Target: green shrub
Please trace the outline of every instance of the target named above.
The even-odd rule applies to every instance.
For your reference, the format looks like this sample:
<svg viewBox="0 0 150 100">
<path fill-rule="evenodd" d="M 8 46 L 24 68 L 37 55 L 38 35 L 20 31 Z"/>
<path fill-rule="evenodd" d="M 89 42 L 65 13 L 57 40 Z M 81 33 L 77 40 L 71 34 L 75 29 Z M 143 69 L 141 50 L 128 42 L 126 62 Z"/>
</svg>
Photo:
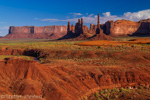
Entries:
<svg viewBox="0 0 150 100">
<path fill-rule="evenodd" d="M 16 54 L 14 55 L 16 56 L 20 56 L 20 54 L 18 53 Z"/>
<path fill-rule="evenodd" d="M 97 92 L 96 95 L 96 97 L 99 97 L 99 92 Z"/>
<path fill-rule="evenodd" d="M 99 98 L 98 98 L 95 100 L 103 100 Z"/>
<path fill-rule="evenodd" d="M 101 46 L 98 46 L 98 49 L 101 49 Z"/>
</svg>

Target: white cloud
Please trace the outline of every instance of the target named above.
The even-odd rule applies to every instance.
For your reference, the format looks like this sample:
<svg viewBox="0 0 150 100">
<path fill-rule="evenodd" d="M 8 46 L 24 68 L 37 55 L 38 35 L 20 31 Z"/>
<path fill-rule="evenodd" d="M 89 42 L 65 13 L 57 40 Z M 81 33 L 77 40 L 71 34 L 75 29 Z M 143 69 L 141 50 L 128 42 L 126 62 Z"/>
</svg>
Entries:
<svg viewBox="0 0 150 100">
<path fill-rule="evenodd" d="M 0 29 L 3 30 L 9 29 L 9 26 L 1 26 Z"/>
<path fill-rule="evenodd" d="M 89 17 L 95 16 L 94 15 L 94 14 L 90 14 Z"/>
<path fill-rule="evenodd" d="M 129 20 L 138 21 L 144 19 L 150 18 L 150 9 L 146 9 L 148 10 L 144 10 L 137 12 L 132 12 L 134 13 L 128 12 L 124 13 L 123 18 L 125 18 Z"/>
<path fill-rule="evenodd" d="M 103 13 L 104 17 L 108 17 L 111 16 L 110 12 L 105 12 L 107 13 Z"/>
<path fill-rule="evenodd" d="M 81 18 L 74 18 L 72 19 L 68 19 L 65 21 L 75 22 L 79 21 L 77 20 Z"/>
<path fill-rule="evenodd" d="M 139 21 L 143 19 L 147 19 L 150 18 L 150 9 L 146 9 L 148 10 L 137 11 L 139 12 L 132 12 L 134 13 L 130 12 L 127 12 L 122 15 L 111 15 L 111 13 L 110 12 L 106 12 L 102 14 L 104 15 L 100 17 L 100 22 L 103 23 L 104 23 L 109 20 L 114 20 L 114 21 L 118 20 L 123 19 L 134 21 Z M 93 14 L 90 15 L 86 17 L 81 17 L 84 19 L 84 23 L 91 23 L 96 24 L 97 22 L 97 15 L 91 15 Z M 69 19 L 67 20 L 77 22 L 77 19 L 79 18 L 72 18 L 74 19 Z"/>
<path fill-rule="evenodd" d="M 70 13 L 68 14 L 72 14 L 74 17 L 84 15 L 80 13 Z"/>
<path fill-rule="evenodd" d="M 104 15 L 100 16 L 100 22 L 101 24 L 104 23 L 109 20 L 114 20 L 114 21 L 122 19 L 134 21 L 139 21 L 143 19 L 147 19 L 150 18 L 150 9 L 146 9 L 148 10 L 144 10 L 136 12 L 126 12 L 122 15 L 111 15 L 111 12 L 106 12 L 102 14 Z M 40 21 L 46 21 L 53 22 L 64 21 L 77 22 L 79 18 L 80 18 L 82 17 L 84 21 L 84 23 L 91 23 L 96 24 L 97 22 L 97 15 L 91 14 L 86 15 L 88 14 L 84 15 L 86 16 L 80 16 L 84 14 L 79 13 L 71 13 L 69 14 L 73 14 L 74 18 L 68 18 L 63 20 L 57 19 L 43 19 Z M 76 17 L 79 16 L 81 17 Z"/>
<path fill-rule="evenodd" d="M 8 34 L 8 32 L 9 26 L 0 26 L 0 36 L 6 36 L 4 35 Z"/>
</svg>

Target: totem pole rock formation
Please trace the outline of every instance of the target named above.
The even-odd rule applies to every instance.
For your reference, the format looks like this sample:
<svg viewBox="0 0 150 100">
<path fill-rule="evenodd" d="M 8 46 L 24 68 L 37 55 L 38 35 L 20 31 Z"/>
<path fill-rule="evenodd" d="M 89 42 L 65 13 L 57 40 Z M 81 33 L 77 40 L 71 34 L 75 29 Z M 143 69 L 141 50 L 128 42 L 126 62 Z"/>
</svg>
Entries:
<svg viewBox="0 0 150 100">
<path fill-rule="evenodd" d="M 90 29 L 91 31 L 94 27 L 94 25 L 92 24 L 90 24 Z"/>
<path fill-rule="evenodd" d="M 100 34 L 100 21 L 99 17 L 100 17 L 98 12 L 98 18 L 97 25 L 96 34 Z"/>
<path fill-rule="evenodd" d="M 137 36 L 142 35 L 140 36 L 146 35 L 150 36 L 150 19 L 140 20 L 142 21 L 136 22 L 135 22 L 127 20 L 108 21 L 104 24 L 100 24 L 100 16 L 98 13 L 97 20 L 97 25 L 95 25 L 91 23 L 90 25 L 90 29 L 85 25 L 84 24 L 83 18 L 77 20 L 79 21 L 74 25 L 73 24 L 71 25 L 69 21 L 67 26 L 44 26 L 40 27 L 30 26 L 21 26 L 23 27 L 10 26 L 9 31 L 9 33 L 4 37 L 2 38 L 36 38 L 53 39 L 65 39 L 74 38 L 87 39 L 92 38 L 90 37 L 97 39 L 105 39 L 103 38 L 104 36 L 106 40 L 107 38 L 105 37 L 110 36 L 122 36 L 135 35 Z"/>
<path fill-rule="evenodd" d="M 70 22 L 68 22 L 68 28 L 67 33 L 69 33 L 65 36 L 63 37 L 66 38 L 67 38 L 71 36 L 72 39 L 72 35 L 73 36 L 78 39 L 87 39 L 95 37 L 93 38 L 98 39 L 103 39 L 103 37 L 108 37 L 104 34 L 103 35 L 103 30 L 101 28 L 100 21 L 100 17 L 98 13 L 97 24 L 98 25 L 90 24 L 90 29 L 85 25 L 84 24 L 83 18 L 80 19 L 82 20 L 78 19 L 78 21 L 75 26 L 76 27 L 72 26 L 74 25 L 70 26 Z M 106 39 L 108 38 L 104 38 Z"/>
<path fill-rule="evenodd" d="M 83 19 L 80 20 L 79 18 L 78 21 L 75 26 L 75 33 L 79 35 L 79 34 L 83 34 Z"/>
<path fill-rule="evenodd" d="M 84 32 L 83 25 L 83 18 L 81 18 L 81 34 L 85 33 Z"/>
<path fill-rule="evenodd" d="M 72 29 L 71 24 L 70 26 L 70 21 L 68 21 L 67 33 L 70 33 Z"/>
</svg>

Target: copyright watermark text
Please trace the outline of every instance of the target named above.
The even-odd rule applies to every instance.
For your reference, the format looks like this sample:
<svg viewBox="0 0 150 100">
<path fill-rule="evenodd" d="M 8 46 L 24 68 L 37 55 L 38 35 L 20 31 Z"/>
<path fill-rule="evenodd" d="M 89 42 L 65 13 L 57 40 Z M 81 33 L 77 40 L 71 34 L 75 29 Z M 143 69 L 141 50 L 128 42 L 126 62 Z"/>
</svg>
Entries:
<svg viewBox="0 0 150 100">
<path fill-rule="evenodd" d="M 30 100 L 35 99 L 40 99 L 38 100 L 42 99 L 42 96 L 34 95 L 9 95 L 5 94 L 7 95 L 0 95 L 0 99 L 5 99 L 3 100 L 8 99 L 32 99 Z"/>
</svg>

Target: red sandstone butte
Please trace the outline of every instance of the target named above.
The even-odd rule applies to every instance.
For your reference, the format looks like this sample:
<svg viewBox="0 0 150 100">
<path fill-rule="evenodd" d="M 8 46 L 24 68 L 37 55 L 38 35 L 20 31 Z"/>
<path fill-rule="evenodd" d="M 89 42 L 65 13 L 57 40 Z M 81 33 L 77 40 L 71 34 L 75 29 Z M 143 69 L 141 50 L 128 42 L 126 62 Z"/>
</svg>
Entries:
<svg viewBox="0 0 150 100">
<path fill-rule="evenodd" d="M 147 20 L 142 20 L 138 22 L 135 22 L 127 20 L 117 20 L 116 22 L 112 21 L 107 21 L 103 26 L 103 28 L 105 32 L 107 35 L 116 36 L 120 36 L 135 35 L 150 35 L 150 19 L 145 19 Z"/>
<path fill-rule="evenodd" d="M 10 26 L 9 33 L 9 34 L 4 37 L 7 38 L 40 38 L 53 39 L 57 39 L 63 36 L 67 33 L 67 26 L 46 26 L 42 27 L 28 26 L 24 26 L 20 27 Z"/>
<path fill-rule="evenodd" d="M 68 22 L 68 26 L 42 26 L 44 27 L 27 26 L 19 27 L 11 26 L 9 30 L 9 34 L 4 37 L 5 38 L 35 38 L 54 39 L 71 39 L 82 40 L 91 38 L 100 40 L 103 39 L 110 39 L 110 36 L 119 36 L 138 35 L 150 35 L 150 19 L 140 20 L 142 21 L 136 22 L 135 22 L 127 20 L 118 20 L 114 22 L 115 21 L 108 21 L 104 24 L 101 24 L 100 26 L 100 17 L 98 13 L 98 17 L 97 24 L 98 25 L 90 24 L 90 29 L 85 25 L 83 23 L 83 18 L 79 19 L 78 20 L 74 27 L 73 23 L 71 26 L 70 22 Z M 108 34 L 109 36 L 109 37 L 107 36 Z M 102 35 L 99 35 L 100 34 Z"/>
</svg>

